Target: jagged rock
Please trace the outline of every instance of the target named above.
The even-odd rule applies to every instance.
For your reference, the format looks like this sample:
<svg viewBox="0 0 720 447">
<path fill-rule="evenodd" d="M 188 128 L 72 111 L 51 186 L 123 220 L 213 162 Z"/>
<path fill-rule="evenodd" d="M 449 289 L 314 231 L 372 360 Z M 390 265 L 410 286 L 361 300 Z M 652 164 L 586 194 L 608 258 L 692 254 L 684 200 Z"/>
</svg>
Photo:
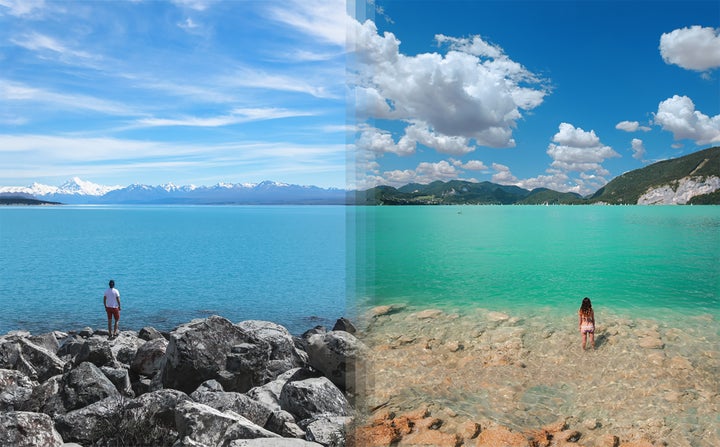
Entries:
<svg viewBox="0 0 720 447">
<path fill-rule="evenodd" d="M 61 358 L 68 360 L 70 360 L 76 356 L 80 351 L 85 341 L 77 338 L 76 336 L 68 336 L 59 343 L 59 347 L 56 352 L 56 355 Z"/>
<path fill-rule="evenodd" d="M 281 410 L 280 400 L 280 396 L 282 389 L 288 381 L 301 380 L 319 376 L 306 368 L 295 368 L 285 372 L 274 380 L 258 387 L 254 387 L 246 393 L 248 396 L 275 410 Z"/>
<path fill-rule="evenodd" d="M 112 353 L 116 360 L 126 365 L 130 365 L 134 359 L 139 348 L 145 344 L 145 340 L 140 338 L 132 331 L 121 331 L 119 336 L 109 340 Z"/>
<path fill-rule="evenodd" d="M 317 334 L 323 334 L 327 332 L 327 330 L 324 326 L 320 325 L 318 325 L 313 328 L 306 331 L 301 335 L 301 339 L 303 340 L 307 340 L 310 336 Z"/>
<path fill-rule="evenodd" d="M 332 329 L 332 331 L 342 331 L 354 334 L 358 331 L 351 321 L 344 317 L 340 317 L 342 318 L 338 319 Z"/>
<path fill-rule="evenodd" d="M 220 446 L 234 439 L 265 438 L 279 438 L 279 436 L 254 424 L 245 418 L 231 411 L 222 412 L 206 405 L 190 401 L 183 401 L 178 404 L 175 414 L 176 427 L 183 442 L 189 440 L 204 445 Z"/>
<path fill-rule="evenodd" d="M 100 368 L 105 375 L 122 395 L 133 397 L 134 393 L 132 388 L 128 370 L 124 368 L 115 368 L 104 366 Z"/>
<path fill-rule="evenodd" d="M 317 443 L 299 439 L 283 438 L 278 439 L 258 438 L 257 439 L 241 440 L 234 440 L 229 443 L 227 447 L 322 447 L 322 445 Z"/>
<path fill-rule="evenodd" d="M 150 341 L 154 339 L 164 338 L 161 332 L 152 327 L 143 327 L 138 334 L 139 338 L 146 341 Z"/>
<path fill-rule="evenodd" d="M 103 373 L 98 367 L 89 362 L 84 362 L 69 372 L 63 375 L 62 384 L 62 393 L 64 406 L 67 411 L 75 410 L 104 399 L 108 397 L 119 397 L 119 393 L 115 386 Z"/>
<path fill-rule="evenodd" d="M 102 366 L 109 366 L 113 364 L 115 360 L 108 341 L 98 338 L 88 338 L 83 344 L 79 352 L 74 360 L 74 365 L 79 365 L 84 362 L 89 362 L 99 367 Z"/>
<path fill-rule="evenodd" d="M 27 337 L 29 341 L 48 350 L 50 352 L 57 354 L 59 347 L 59 343 L 56 335 L 52 332 L 48 333 L 32 336 Z"/>
<path fill-rule="evenodd" d="M 204 404 L 223 412 L 230 410 L 246 418 L 255 424 L 264 428 L 273 413 L 273 409 L 243 394 L 235 392 L 213 391 L 204 391 L 200 388 L 194 392 L 190 396 L 194 401 Z"/>
<path fill-rule="evenodd" d="M 345 446 L 345 436 L 346 428 L 353 418 L 348 417 L 329 417 L 323 416 L 313 419 L 306 427 L 306 438 L 310 441 L 316 442 L 326 446 Z"/>
<path fill-rule="evenodd" d="M 52 419 L 47 415 L 39 413 L 16 411 L 0 412 L 0 445 L 4 446 L 25 447 L 59 447 L 63 444 L 63 440 L 54 427 Z"/>
<path fill-rule="evenodd" d="M 61 393 L 63 375 L 57 375 L 47 380 L 43 383 L 33 388 L 32 393 L 28 400 L 22 406 L 22 410 L 44 413 L 54 417 L 57 414 L 61 414 L 66 412 Z"/>
<path fill-rule="evenodd" d="M 160 446 L 170 445 L 179 437 L 175 421 L 175 412 L 179 403 L 191 400 L 186 394 L 176 390 L 165 389 L 145 394 L 135 399 L 126 401 L 118 410 L 122 413 L 117 416 L 119 423 L 118 438 L 125 443 L 119 445 L 137 445 Z"/>
<path fill-rule="evenodd" d="M 317 369 L 343 390 L 353 392 L 355 385 L 355 364 L 366 353 L 367 349 L 364 344 L 350 333 L 342 331 L 332 331 L 327 333 L 310 336 L 307 341 L 306 349 L 308 353 L 310 365 Z"/>
<path fill-rule="evenodd" d="M 62 373 L 65 363 L 51 351 L 24 338 L 17 335 L 11 335 L 0 338 L 0 368 L 16 370 L 21 372 L 31 379 L 42 382 L 55 375 Z"/>
<path fill-rule="evenodd" d="M 138 348 L 131 365 L 131 370 L 139 374 L 146 376 L 154 376 L 157 372 L 161 370 L 165 360 L 165 355 L 168 343 L 165 339 L 161 337 L 147 342 Z"/>
<path fill-rule="evenodd" d="M 17 411 L 23 409 L 23 405 L 31 396 L 33 391 L 33 387 L 38 385 L 24 374 L 18 371 L 4 369 L 0 369 L 0 412 Z"/>
<path fill-rule="evenodd" d="M 308 361 L 305 353 L 297 349 L 292 335 L 282 326 L 271 322 L 255 320 L 249 320 L 236 324 L 245 334 L 245 342 L 232 347 L 232 352 L 228 357 L 227 369 L 236 376 L 235 383 L 231 390 L 245 392 L 255 386 L 261 385 L 275 379 L 281 374 L 290 369 L 304 365 Z"/>
<path fill-rule="evenodd" d="M 82 408 L 63 414 L 56 415 L 54 419 L 56 428 L 65 442 L 76 442 L 82 445 L 92 445 L 102 439 L 108 440 L 117 438 L 124 430 L 118 415 L 123 404 L 122 400 L 116 397 L 109 397 Z"/>
<path fill-rule="evenodd" d="M 221 384 L 215 380 L 211 379 L 202 383 L 193 393 L 198 392 L 207 392 L 224 391 Z"/>
<path fill-rule="evenodd" d="M 90 327 L 86 327 L 84 328 L 78 332 L 78 334 L 80 337 L 87 338 L 92 337 L 94 333 L 93 329 Z"/>
<path fill-rule="evenodd" d="M 171 332 L 170 340 L 166 350 L 166 362 L 161 371 L 162 384 L 166 388 L 173 388 L 189 393 L 195 390 L 205 380 L 214 379 L 219 381 L 227 391 L 246 391 L 229 389 L 225 383 L 233 381 L 233 375 L 225 370 L 228 355 L 233 346 L 246 342 L 247 337 L 244 331 L 223 317 L 213 316 L 206 319 L 199 319 L 180 326 Z"/>
<path fill-rule="evenodd" d="M 299 420 L 307 419 L 326 414 L 341 416 L 346 416 L 350 414 L 350 405 L 341 391 L 326 377 L 287 382 L 283 388 L 280 395 L 281 408 L 291 413 Z"/>
<path fill-rule="evenodd" d="M 304 430 L 297 424 L 294 417 L 288 412 L 280 409 L 273 412 L 265 426 L 267 429 L 284 437 L 291 438 L 304 438 L 306 434 Z"/>
</svg>

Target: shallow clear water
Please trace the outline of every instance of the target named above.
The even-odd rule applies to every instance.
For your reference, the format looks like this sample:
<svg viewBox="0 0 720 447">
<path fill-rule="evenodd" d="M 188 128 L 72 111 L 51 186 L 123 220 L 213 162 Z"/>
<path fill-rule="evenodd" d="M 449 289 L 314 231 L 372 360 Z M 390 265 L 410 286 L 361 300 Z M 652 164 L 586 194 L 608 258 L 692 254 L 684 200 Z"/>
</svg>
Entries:
<svg viewBox="0 0 720 447">
<path fill-rule="evenodd" d="M 109 279 L 114 278 L 123 303 L 121 327 L 127 329 L 151 325 L 166 330 L 195 318 L 218 314 L 232 320 L 263 319 L 286 325 L 292 332 L 299 333 L 318 324 L 330 324 L 345 313 L 345 207 L 244 206 L 80 207 L 0 207 L 0 334 L 15 329 L 37 331 L 78 329 L 87 325 L 100 329 L 106 324 L 102 295 Z"/>
<path fill-rule="evenodd" d="M 610 309 L 614 313 L 673 320 L 678 315 L 720 314 L 720 206 L 687 207 L 518 206 L 450 206 L 446 207 L 379 207 L 358 209 L 357 226 L 364 229 L 358 243 L 358 293 L 365 305 L 406 303 L 414 306 L 464 308 L 478 307 L 525 313 L 539 310 L 574 314 L 584 296 L 590 296 L 596 309 Z"/>
</svg>

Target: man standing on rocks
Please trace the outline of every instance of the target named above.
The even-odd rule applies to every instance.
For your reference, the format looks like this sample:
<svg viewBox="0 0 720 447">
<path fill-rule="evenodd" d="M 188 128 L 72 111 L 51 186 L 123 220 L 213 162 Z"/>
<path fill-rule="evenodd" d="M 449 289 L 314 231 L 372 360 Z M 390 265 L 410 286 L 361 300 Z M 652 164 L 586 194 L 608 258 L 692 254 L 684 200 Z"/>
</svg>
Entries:
<svg viewBox="0 0 720 447">
<path fill-rule="evenodd" d="M 111 338 L 119 334 L 118 325 L 120 317 L 121 304 L 120 303 L 120 292 L 115 288 L 115 284 L 114 280 L 110 280 L 108 289 L 105 291 L 103 300 L 107 315 L 108 321 L 108 337 Z M 115 319 L 114 332 L 110 330 L 113 317 Z"/>
</svg>

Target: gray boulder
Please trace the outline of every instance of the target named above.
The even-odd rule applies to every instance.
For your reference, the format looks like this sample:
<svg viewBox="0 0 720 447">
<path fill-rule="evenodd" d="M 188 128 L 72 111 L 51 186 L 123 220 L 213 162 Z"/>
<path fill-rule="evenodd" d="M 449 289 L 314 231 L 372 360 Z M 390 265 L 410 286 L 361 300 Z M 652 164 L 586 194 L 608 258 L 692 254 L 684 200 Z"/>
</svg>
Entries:
<svg viewBox="0 0 720 447">
<path fill-rule="evenodd" d="M 59 347 L 56 351 L 56 355 L 61 358 L 65 360 L 72 360 L 80 351 L 82 347 L 86 340 L 81 339 L 76 336 L 68 336 L 59 343 Z"/>
<path fill-rule="evenodd" d="M 288 381 L 297 380 L 302 380 L 319 376 L 306 368 L 293 368 L 278 376 L 275 380 L 249 390 L 246 394 L 255 400 L 260 402 L 266 406 L 275 410 L 281 410 L 280 397 L 283 388 Z"/>
<path fill-rule="evenodd" d="M 300 439 L 282 438 L 278 439 L 258 438 L 257 439 L 241 440 L 234 440 L 227 444 L 227 447 L 322 447 L 321 444 Z"/>
<path fill-rule="evenodd" d="M 63 387 L 63 375 L 58 375 L 52 377 L 41 384 L 33 388 L 32 393 L 28 400 L 23 404 L 21 409 L 25 411 L 39 412 L 54 416 L 57 414 L 61 414 L 66 412 L 61 392 Z"/>
<path fill-rule="evenodd" d="M 306 342 L 306 348 L 309 358 L 310 365 L 321 372 L 341 389 L 353 393 L 355 386 L 355 365 L 366 353 L 367 349 L 363 343 L 350 333 L 343 331 L 331 331 L 324 334 L 311 335 Z"/>
<path fill-rule="evenodd" d="M 332 331 L 342 331 L 354 334 L 358 331 L 357 330 L 353 323 L 348 319 L 344 317 L 340 317 L 342 318 L 338 319 L 332 329 Z"/>
<path fill-rule="evenodd" d="M 123 405 L 122 399 L 115 397 L 109 397 L 82 408 L 63 414 L 56 415 L 54 419 L 55 426 L 65 442 L 74 442 L 84 445 L 91 445 L 107 443 L 118 438 L 123 432 L 122 420 L 119 416 Z"/>
<path fill-rule="evenodd" d="M 63 375 L 62 383 L 62 393 L 64 406 L 67 411 L 78 409 L 109 397 L 119 397 L 119 393 L 115 386 L 96 365 L 89 362 L 85 362 Z"/>
<path fill-rule="evenodd" d="M 146 342 L 138 348 L 135 356 L 131 364 L 131 370 L 138 374 L 146 376 L 153 376 L 160 371 L 165 361 L 165 353 L 169 342 L 162 337 Z"/>
<path fill-rule="evenodd" d="M 120 440 L 126 445 L 169 446 L 179 437 L 176 425 L 175 418 L 176 409 L 180 403 L 192 400 L 184 393 L 176 390 L 164 389 L 145 394 L 126 403 L 122 409 Z"/>
<path fill-rule="evenodd" d="M 270 418 L 266 424 L 265 428 L 284 437 L 293 438 L 305 438 L 306 433 L 296 422 L 292 414 L 286 411 L 280 409 L 273 412 Z"/>
<path fill-rule="evenodd" d="M 223 317 L 213 316 L 206 319 L 199 319 L 180 326 L 171 332 L 169 343 L 166 350 L 166 361 L 160 373 L 163 386 L 167 388 L 173 388 L 189 393 L 193 391 L 203 382 L 210 379 L 218 380 L 227 390 L 233 390 L 225 386 L 227 382 L 233 383 L 233 374 L 226 371 L 227 356 L 231 351 L 232 347 L 245 342 L 246 336 L 245 332 Z"/>
<path fill-rule="evenodd" d="M 178 404 L 176 411 L 176 424 L 180 437 L 187 446 L 192 442 L 202 445 L 215 446 L 227 445 L 232 439 L 269 438 L 279 438 L 279 436 L 255 424 L 243 417 L 231 411 L 222 412 L 206 405 L 189 401 L 185 401 Z"/>
<path fill-rule="evenodd" d="M 346 428 L 352 422 L 352 418 L 348 417 L 335 417 L 321 416 L 310 421 L 306 426 L 306 436 L 308 440 L 316 442 L 325 446 L 329 446 L 336 447 L 345 445 L 346 435 Z"/>
<path fill-rule="evenodd" d="M 139 348 L 145 344 L 145 340 L 138 337 L 134 331 L 121 331 L 118 337 L 116 337 L 109 341 L 112 353 L 116 360 L 126 365 L 130 365 L 134 359 Z"/>
<path fill-rule="evenodd" d="M 18 371 L 4 369 L 0 369 L 0 412 L 14 411 L 24 409 L 23 406 L 31 397 L 34 387 L 38 385 L 37 382 L 32 381 L 24 374 Z"/>
<path fill-rule="evenodd" d="M 228 411 L 232 411 L 246 418 L 261 427 L 265 427 L 273 412 L 273 409 L 243 394 L 235 392 L 213 391 L 203 391 L 202 386 L 189 396 L 195 401 L 211 407 L 222 412 Z"/>
<path fill-rule="evenodd" d="M 280 393 L 280 403 L 282 408 L 295 416 L 297 420 L 310 419 L 320 415 L 348 416 L 351 412 L 351 408 L 343 393 L 326 377 L 287 382 Z"/>
<path fill-rule="evenodd" d="M 146 341 L 150 341 L 154 339 L 164 338 L 161 332 L 152 327 L 143 327 L 138 334 L 139 338 Z"/>
<path fill-rule="evenodd" d="M 49 333 L 41 334 L 27 337 L 29 341 L 48 350 L 50 352 L 57 354 L 59 347 L 59 343 L 55 332 L 51 332 Z"/>
<path fill-rule="evenodd" d="M 271 322 L 254 320 L 250 320 L 236 324 L 245 332 L 245 342 L 233 346 L 227 360 L 227 370 L 234 376 L 232 383 L 225 385 L 226 389 L 243 392 L 273 380 L 278 376 L 290 369 L 307 364 L 307 357 L 305 353 L 297 349 L 292 335 L 283 327 Z"/>
<path fill-rule="evenodd" d="M 112 382 L 115 387 L 123 396 L 134 397 L 134 392 L 132 388 L 129 374 L 127 369 L 123 368 L 115 368 L 107 366 L 102 366 L 101 370 L 106 377 Z"/>
<path fill-rule="evenodd" d="M 84 362 L 89 362 L 99 367 L 102 366 L 109 366 L 114 364 L 115 358 L 113 354 L 108 340 L 96 337 L 92 337 L 85 340 L 74 360 L 74 365 L 79 365 Z"/>
<path fill-rule="evenodd" d="M 62 373 L 65 363 L 53 352 L 45 348 L 30 341 L 23 336 L 17 335 L 11 335 L 0 338 L 0 368 L 16 370 L 21 372 L 33 380 L 42 382 L 55 375 Z"/>
<path fill-rule="evenodd" d="M 4 446 L 23 447 L 59 447 L 63 444 L 63 440 L 58 432 L 55 430 L 52 419 L 47 415 L 38 413 L 15 411 L 8 412 L 0 412 L 0 445 Z"/>
</svg>

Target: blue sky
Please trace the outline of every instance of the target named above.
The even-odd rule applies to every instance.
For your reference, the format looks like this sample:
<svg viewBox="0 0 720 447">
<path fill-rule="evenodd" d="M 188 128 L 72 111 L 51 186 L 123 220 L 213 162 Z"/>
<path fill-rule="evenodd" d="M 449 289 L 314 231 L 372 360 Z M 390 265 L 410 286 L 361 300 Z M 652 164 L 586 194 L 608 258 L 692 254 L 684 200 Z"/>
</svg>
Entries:
<svg viewBox="0 0 720 447">
<path fill-rule="evenodd" d="M 99 184 L 164 183 L 211 185 L 220 182 L 256 182 L 268 180 L 323 186 L 345 186 L 346 150 L 345 58 L 346 16 L 344 2 L 312 1 L 225 1 L 201 0 L 149 1 L 90 1 L 0 0 L 0 155 L 0 185 L 24 185 L 37 181 L 56 186 L 74 175 Z"/>
<path fill-rule="evenodd" d="M 719 2 L 583 1 L 384 1 L 347 3 L 335 0 L 233 1 L 228 0 L 106 1 L 0 0 L 0 186 L 21 186 L 36 182 L 57 185 L 74 176 L 105 185 L 139 183 L 211 184 L 271 180 L 328 187 L 366 187 L 458 178 L 589 193 L 623 172 L 720 143 L 720 6 Z"/>
<path fill-rule="evenodd" d="M 720 65 L 720 3 L 628 1 L 479 2 L 378 1 L 359 40 L 359 65 L 369 67 L 359 71 L 358 122 L 362 127 L 358 144 L 365 155 L 357 161 L 369 174 L 363 179 L 368 183 L 404 184 L 457 178 L 519 185 L 530 189 L 541 186 L 587 194 L 618 175 L 662 159 L 676 157 L 720 143 L 720 87 L 717 69 Z"/>
</svg>

